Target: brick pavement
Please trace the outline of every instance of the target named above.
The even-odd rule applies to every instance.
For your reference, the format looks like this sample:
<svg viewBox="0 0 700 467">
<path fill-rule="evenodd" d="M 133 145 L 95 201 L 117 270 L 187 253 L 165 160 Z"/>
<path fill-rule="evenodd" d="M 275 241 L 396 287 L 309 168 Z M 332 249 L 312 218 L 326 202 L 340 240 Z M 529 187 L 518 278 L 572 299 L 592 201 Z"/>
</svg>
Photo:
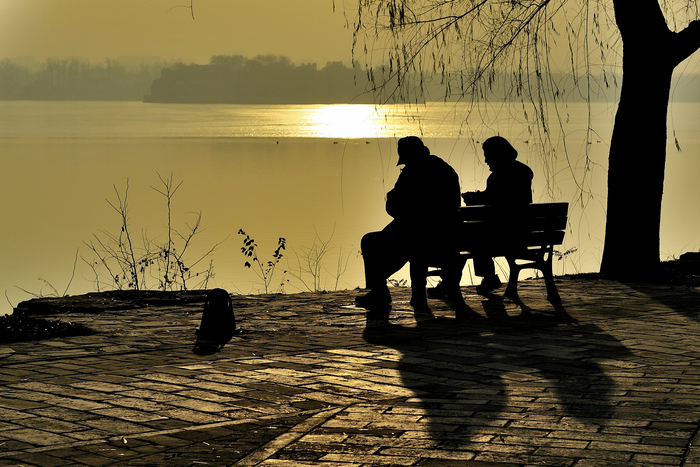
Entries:
<svg viewBox="0 0 700 467">
<path fill-rule="evenodd" d="M 369 466 L 374 465 L 441 466 L 700 466 L 700 350 L 700 289 L 643 284 L 629 285 L 581 276 L 557 278 L 564 305 L 555 307 L 545 301 L 542 281 L 521 282 L 521 305 L 496 297 L 482 298 L 463 288 L 470 309 L 458 316 L 440 301 L 430 301 L 434 316 L 415 316 L 408 304 L 410 289 L 393 289 L 395 301 L 388 323 L 350 305 L 358 291 L 309 294 L 234 297 L 236 317 L 243 332 L 214 355 L 193 354 L 194 332 L 201 315 L 201 300 L 182 303 L 119 302 L 97 307 L 99 313 L 67 312 L 60 319 L 89 324 L 98 335 L 0 345 L 0 465 L 50 466 L 161 465 Z"/>
</svg>

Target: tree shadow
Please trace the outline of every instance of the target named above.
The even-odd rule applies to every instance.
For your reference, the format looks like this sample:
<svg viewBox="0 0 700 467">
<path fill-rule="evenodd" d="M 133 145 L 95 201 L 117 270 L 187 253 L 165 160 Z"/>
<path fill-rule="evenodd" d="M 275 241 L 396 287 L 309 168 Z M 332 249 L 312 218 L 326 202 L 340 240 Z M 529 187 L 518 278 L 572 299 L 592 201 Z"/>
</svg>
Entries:
<svg viewBox="0 0 700 467">
<path fill-rule="evenodd" d="M 650 299 L 663 305 L 686 317 L 700 323 L 700 288 L 681 285 L 675 285 L 664 283 L 640 282 L 629 282 L 621 281 L 622 284 L 636 291 L 644 294 Z"/>
<path fill-rule="evenodd" d="M 420 320 L 416 326 L 390 324 L 375 313 L 368 313 L 365 340 L 398 350 L 402 355 L 396 365 L 404 386 L 415 392 L 415 397 L 406 399 L 396 410 L 423 410 L 431 440 L 456 446 L 482 439 L 484 435 L 495 436 L 500 427 L 529 423 L 535 426 L 548 420 L 561 420 L 566 417 L 573 423 L 597 423 L 612 416 L 614 409 L 611 397 L 615 392 L 615 383 L 598 362 L 624 359 L 629 353 L 624 345 L 595 325 L 577 323 L 560 304 L 545 312 L 531 309 L 521 303 L 517 316 L 509 313 L 502 298 L 493 296 L 481 303 L 484 314 L 466 308 L 455 316 Z"/>
</svg>

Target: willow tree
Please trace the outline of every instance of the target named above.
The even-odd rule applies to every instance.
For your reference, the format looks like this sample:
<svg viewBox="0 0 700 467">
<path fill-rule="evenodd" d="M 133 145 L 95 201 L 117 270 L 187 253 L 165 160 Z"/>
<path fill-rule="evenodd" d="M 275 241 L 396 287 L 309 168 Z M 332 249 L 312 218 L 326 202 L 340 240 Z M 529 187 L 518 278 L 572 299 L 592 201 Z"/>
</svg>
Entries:
<svg viewBox="0 0 700 467">
<path fill-rule="evenodd" d="M 618 105 L 610 144 L 606 227 L 601 272 L 614 277 L 633 277 L 657 268 L 659 264 L 661 206 L 666 156 L 668 103 L 674 69 L 700 47 L 700 16 L 694 0 L 360 0 L 354 24 L 354 57 L 365 56 L 369 76 L 379 97 L 410 101 L 424 94 L 430 77 L 438 75 L 445 96 L 475 101 L 514 96 L 531 108 L 530 118 L 536 120 L 545 146 L 549 131 L 548 104 L 562 101 L 562 83 L 553 72 L 554 57 L 565 53 L 570 81 L 584 99 L 592 99 L 592 84 L 615 85 L 621 61 L 622 74 Z"/>
</svg>

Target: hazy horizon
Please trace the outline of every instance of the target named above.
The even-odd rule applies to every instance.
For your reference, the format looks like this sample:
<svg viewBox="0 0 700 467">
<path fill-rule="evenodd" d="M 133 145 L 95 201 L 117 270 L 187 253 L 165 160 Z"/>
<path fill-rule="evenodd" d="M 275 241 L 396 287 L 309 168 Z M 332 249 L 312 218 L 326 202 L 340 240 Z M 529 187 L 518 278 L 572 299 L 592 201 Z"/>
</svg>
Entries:
<svg viewBox="0 0 700 467">
<path fill-rule="evenodd" d="M 208 64 L 211 57 L 217 55 L 239 55 L 250 58 L 262 55 L 286 56 L 295 64 L 314 63 L 321 67 L 330 62 L 341 62 L 351 67 L 353 59 L 365 66 L 368 58 L 373 62 L 382 56 L 364 57 L 360 51 L 353 57 L 353 24 L 356 12 L 355 6 L 334 0 L 308 0 L 304 2 L 290 2 L 286 0 L 268 0 L 262 9 L 257 3 L 231 0 L 192 1 L 194 18 L 187 1 L 177 0 L 123 0 L 119 2 L 96 2 L 92 0 L 1 0 L 0 5 L 0 59 L 32 57 L 41 64 L 48 58 L 76 58 L 98 63 L 107 59 L 149 57 L 168 62 Z M 553 69 L 560 73 L 568 73 L 568 59 L 564 55 L 569 52 L 565 42 L 554 46 L 550 52 L 557 64 Z M 677 68 L 677 75 L 697 76 L 700 71 L 700 55 L 695 55 Z"/>
<path fill-rule="evenodd" d="M 34 57 L 40 62 L 50 57 L 73 57 L 86 58 L 93 62 L 120 56 L 144 56 L 159 57 L 167 61 L 207 63 L 212 55 L 236 55 L 251 56 L 272 54 L 286 56 L 296 63 L 325 63 L 331 61 L 351 62 L 352 31 L 347 28 L 342 6 L 338 4 L 335 13 L 333 0 L 310 0 L 300 3 L 283 0 L 269 0 L 262 9 L 257 3 L 222 0 L 194 1 L 194 20 L 188 6 L 180 0 L 97 2 L 90 0 L 74 0 L 63 2 L 48 0 L 3 0 L 0 4 L 0 59 L 15 57 Z"/>
<path fill-rule="evenodd" d="M 169 59 L 161 56 L 145 55 L 129 55 L 105 56 L 100 59 L 93 59 L 83 56 L 51 56 L 39 59 L 34 56 L 4 56 L 0 55 L 0 61 L 7 60 L 34 71 L 43 66 L 50 60 L 75 60 L 82 63 L 87 63 L 91 65 L 96 65 L 103 64 L 107 61 L 113 61 L 127 68 L 132 67 L 136 68 L 142 65 L 151 66 L 171 66 L 176 64 L 195 65 L 207 65 L 211 64 L 211 59 L 218 56 L 225 56 L 227 57 L 238 56 L 248 59 L 254 59 L 258 57 L 269 57 L 271 56 L 284 59 L 289 59 L 291 63 L 295 65 L 314 64 L 321 68 L 325 67 L 328 63 L 336 63 L 340 62 L 347 66 L 351 66 L 352 61 L 334 60 L 330 60 L 322 63 L 317 61 L 303 60 L 296 61 L 285 55 L 270 52 L 258 54 L 254 56 L 248 56 L 241 54 L 212 54 L 206 60 L 199 62 L 175 59 Z"/>
</svg>

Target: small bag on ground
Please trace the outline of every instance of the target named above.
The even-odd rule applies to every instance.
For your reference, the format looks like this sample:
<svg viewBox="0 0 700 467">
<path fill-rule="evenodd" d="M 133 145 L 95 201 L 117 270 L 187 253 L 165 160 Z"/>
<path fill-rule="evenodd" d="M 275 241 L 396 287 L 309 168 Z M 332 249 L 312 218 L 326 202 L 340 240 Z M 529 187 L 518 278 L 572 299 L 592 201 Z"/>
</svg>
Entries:
<svg viewBox="0 0 700 467">
<path fill-rule="evenodd" d="M 220 288 L 212 290 L 207 296 L 202 315 L 200 326 L 196 331 L 198 338 L 223 344 L 229 341 L 236 332 L 236 325 L 231 298 L 227 291 Z"/>
</svg>

